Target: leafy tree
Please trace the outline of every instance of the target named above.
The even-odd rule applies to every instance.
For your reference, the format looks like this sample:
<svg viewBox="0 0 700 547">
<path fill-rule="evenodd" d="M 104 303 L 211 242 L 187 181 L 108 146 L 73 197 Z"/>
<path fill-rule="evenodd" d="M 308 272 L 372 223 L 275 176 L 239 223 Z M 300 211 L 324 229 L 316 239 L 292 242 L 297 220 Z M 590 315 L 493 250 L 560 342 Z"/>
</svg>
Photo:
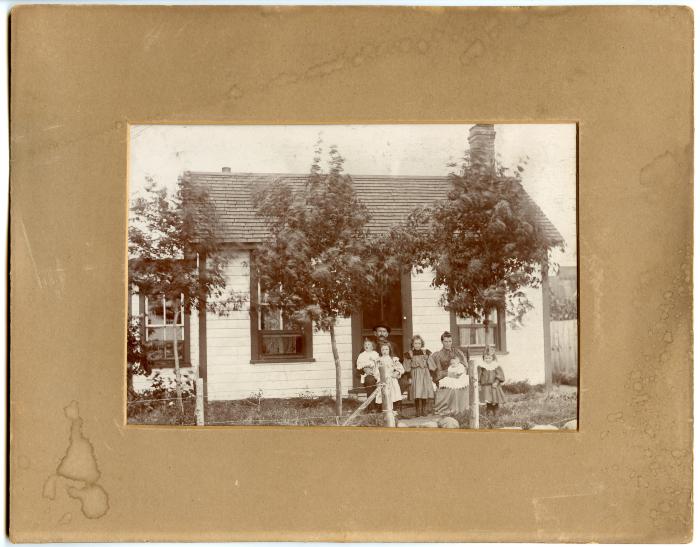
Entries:
<svg viewBox="0 0 700 547">
<path fill-rule="evenodd" d="M 138 318 L 131 317 L 127 321 L 127 393 L 130 398 L 134 395 L 133 382 L 134 375 L 150 375 L 151 371 L 150 365 L 145 357 L 140 338 L 140 327 Z"/>
<path fill-rule="evenodd" d="M 295 188 L 280 180 L 257 193 L 255 201 L 258 213 L 266 219 L 270 235 L 254 254 L 252 262 L 270 305 L 281 310 L 299 322 L 313 322 L 316 329 L 330 334 L 336 374 L 336 412 L 339 417 L 342 413 L 341 365 L 337 347 L 335 330 L 338 318 L 348 316 L 361 305 L 362 299 L 369 295 L 374 284 L 368 236 L 365 227 L 369 217 L 367 210 L 355 193 L 351 179 L 343 173 L 343 159 L 335 146 L 330 147 L 328 173 L 323 173 L 321 167 L 321 144 L 319 141 L 308 178 L 302 187 Z"/>
<path fill-rule="evenodd" d="M 145 190 L 145 195 L 135 198 L 132 203 L 128 234 L 129 268 L 129 282 L 135 284 L 146 295 L 164 297 L 174 310 L 173 325 L 177 325 L 181 311 L 180 302 L 184 303 L 184 313 L 189 314 L 193 308 L 202 313 L 206 311 L 223 314 L 240 306 L 246 296 L 227 290 L 223 274 L 227 259 L 218 236 L 218 222 L 215 208 L 208 195 L 206 188 L 194 186 L 186 177 L 179 180 L 177 192 L 171 197 L 165 187 L 159 187 L 149 177 Z M 177 345 L 177 329 L 173 328 L 172 346 L 175 364 L 176 390 L 180 410 L 184 412 L 182 401 L 182 382 L 180 370 L 180 358 Z M 200 309 L 202 301 L 206 301 L 206 310 Z"/>
<path fill-rule="evenodd" d="M 523 315 L 532 307 L 521 289 L 528 286 L 537 287 L 541 284 L 541 267 L 548 264 L 549 249 L 559 243 L 548 236 L 536 220 L 532 206 L 526 199 L 520 180 L 521 165 L 512 176 L 502 167 L 489 167 L 470 159 L 467 152 L 461 174 L 450 174 L 451 187 L 446 200 L 414 210 L 404 224 L 393 229 L 388 235 L 386 245 L 396 250 L 403 264 L 419 268 L 431 267 L 436 272 L 432 284 L 442 290 L 441 303 L 459 315 L 482 319 L 487 325 L 490 310 L 505 303 L 514 324 L 521 322 Z"/>
</svg>

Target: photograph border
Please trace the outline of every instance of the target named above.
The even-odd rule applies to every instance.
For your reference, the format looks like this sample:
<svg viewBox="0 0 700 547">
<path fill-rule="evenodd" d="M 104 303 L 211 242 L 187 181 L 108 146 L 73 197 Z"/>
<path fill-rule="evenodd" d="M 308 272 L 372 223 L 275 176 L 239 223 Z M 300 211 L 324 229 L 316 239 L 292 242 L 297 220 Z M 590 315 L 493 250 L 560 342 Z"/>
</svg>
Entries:
<svg viewBox="0 0 700 547">
<path fill-rule="evenodd" d="M 692 537 L 692 373 L 693 13 L 689 8 L 667 6 L 502 8 L 57 6 L 16 6 L 10 14 L 11 124 L 10 224 L 9 535 L 14 542 L 83 541 L 437 541 L 689 542 Z M 356 428 L 125 428 L 124 423 L 124 362 L 125 252 L 126 210 L 125 126 L 138 120 L 288 121 L 412 121 L 421 120 L 578 120 L 579 412 L 583 421 L 576 435 L 442 435 L 434 445 L 427 437 Z M 371 495 L 357 471 L 370 446 L 372 458 L 386 465 L 386 510 L 363 509 Z M 427 488 L 432 496 L 418 517 L 406 506 Z"/>
</svg>

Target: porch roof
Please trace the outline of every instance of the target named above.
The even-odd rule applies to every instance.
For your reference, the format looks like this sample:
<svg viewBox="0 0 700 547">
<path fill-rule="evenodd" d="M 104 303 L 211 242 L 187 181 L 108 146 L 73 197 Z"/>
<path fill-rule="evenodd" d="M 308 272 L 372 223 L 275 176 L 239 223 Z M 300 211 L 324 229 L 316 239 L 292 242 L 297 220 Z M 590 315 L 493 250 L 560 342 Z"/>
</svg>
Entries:
<svg viewBox="0 0 700 547">
<path fill-rule="evenodd" d="M 259 243 L 267 236 L 266 222 L 254 211 L 252 195 L 261 187 L 277 181 L 282 181 L 293 186 L 304 186 L 308 176 L 304 174 L 203 172 L 186 171 L 182 177 L 197 186 L 207 188 L 221 221 L 221 239 L 226 242 L 247 243 Z M 428 205 L 445 198 L 450 188 L 449 176 L 398 176 L 350 175 L 357 193 L 368 209 L 371 217 L 367 227 L 372 232 L 379 233 L 388 231 L 390 227 L 403 221 L 413 209 L 420 205 Z M 559 242 L 563 242 L 563 237 L 525 190 L 521 187 L 524 196 L 532 208 L 536 219 L 547 235 Z"/>
</svg>

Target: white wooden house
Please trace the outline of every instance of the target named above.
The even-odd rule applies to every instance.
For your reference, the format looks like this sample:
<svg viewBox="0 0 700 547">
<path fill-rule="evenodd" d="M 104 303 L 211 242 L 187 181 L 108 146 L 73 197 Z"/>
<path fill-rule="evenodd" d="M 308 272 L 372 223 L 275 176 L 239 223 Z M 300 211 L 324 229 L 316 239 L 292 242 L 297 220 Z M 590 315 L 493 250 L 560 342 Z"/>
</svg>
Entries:
<svg viewBox="0 0 700 547">
<path fill-rule="evenodd" d="M 255 213 L 251 194 L 261 185 L 282 181 L 292 185 L 304 185 L 307 175 L 233 173 L 224 167 L 221 172 L 185 172 L 182 176 L 194 184 L 206 187 L 222 222 L 222 238 L 226 243 L 229 260 L 226 272 L 227 283 L 233 290 L 249 295 L 249 304 L 223 317 L 212 314 L 185 316 L 178 326 L 165 325 L 174 316 L 163 301 L 151 302 L 144 295 L 133 294 L 130 306 L 132 313 L 144 313 L 149 342 L 157 347 L 162 337 L 172 338 L 173 328 L 178 333 L 185 369 L 192 375 L 197 373 L 206 380 L 208 400 L 224 400 L 244 398 L 261 390 L 264 397 L 294 397 L 303 394 L 333 394 L 335 390 L 335 372 L 329 334 L 314 331 L 311 326 L 297 330 L 287 328 L 282 317 L 267 308 L 258 291 L 258 284 L 249 267 L 251 254 L 267 235 L 264 220 Z M 391 287 L 387 298 L 367 304 L 364 309 L 340 321 L 336 331 L 338 349 L 343 369 L 342 383 L 345 389 L 359 385 L 359 376 L 355 373 L 354 360 L 362 349 L 362 338 L 372 334 L 372 327 L 380 320 L 391 325 L 391 340 L 406 352 L 413 334 L 421 334 L 430 350 L 440 349 L 440 334 L 449 329 L 460 347 L 469 346 L 471 355 L 479 359 L 485 336 L 483 324 L 469 320 L 461 320 L 438 304 L 439 291 L 431 287 L 432 272 L 406 274 Z M 532 383 L 542 383 L 550 369 L 548 289 L 546 278 L 541 288 L 524 290 L 534 308 L 526 314 L 522 327 L 514 329 L 509 326 L 503 309 L 492 314 L 490 340 L 495 342 L 498 358 L 508 380 L 528 380 Z M 357 193 L 367 206 L 371 216 L 370 231 L 381 231 L 402 220 L 418 205 L 444 199 L 450 185 L 448 177 L 374 176 L 351 176 Z M 476 125 L 469 140 L 473 150 L 483 136 L 488 140 L 480 150 L 493 157 L 493 129 Z M 523 190 L 523 195 L 530 201 L 538 222 L 551 237 L 561 240 L 558 231 Z M 165 347 L 158 356 L 159 372 L 170 375 L 173 364 L 171 352 Z M 149 378 L 135 378 L 135 389 L 146 388 Z"/>
</svg>

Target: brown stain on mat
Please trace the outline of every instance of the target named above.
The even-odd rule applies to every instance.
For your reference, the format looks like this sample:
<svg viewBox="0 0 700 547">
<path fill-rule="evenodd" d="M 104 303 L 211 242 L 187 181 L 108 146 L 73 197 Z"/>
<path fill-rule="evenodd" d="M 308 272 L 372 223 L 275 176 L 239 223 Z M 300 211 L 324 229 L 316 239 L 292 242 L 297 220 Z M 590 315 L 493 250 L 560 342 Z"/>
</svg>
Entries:
<svg viewBox="0 0 700 547">
<path fill-rule="evenodd" d="M 51 500 L 55 500 L 59 480 L 64 479 L 71 482 L 65 485 L 65 490 L 69 497 L 80 500 L 82 514 L 87 518 L 94 519 L 104 516 L 109 509 L 109 499 L 107 493 L 97 482 L 101 475 L 93 446 L 88 438 L 83 435 L 82 429 L 83 421 L 79 414 L 79 407 L 77 401 L 73 401 L 64 408 L 64 413 L 71 423 L 69 445 L 56 470 L 56 474 L 49 476 L 44 484 L 43 496 Z M 61 520 L 65 521 L 66 514 Z"/>
</svg>

